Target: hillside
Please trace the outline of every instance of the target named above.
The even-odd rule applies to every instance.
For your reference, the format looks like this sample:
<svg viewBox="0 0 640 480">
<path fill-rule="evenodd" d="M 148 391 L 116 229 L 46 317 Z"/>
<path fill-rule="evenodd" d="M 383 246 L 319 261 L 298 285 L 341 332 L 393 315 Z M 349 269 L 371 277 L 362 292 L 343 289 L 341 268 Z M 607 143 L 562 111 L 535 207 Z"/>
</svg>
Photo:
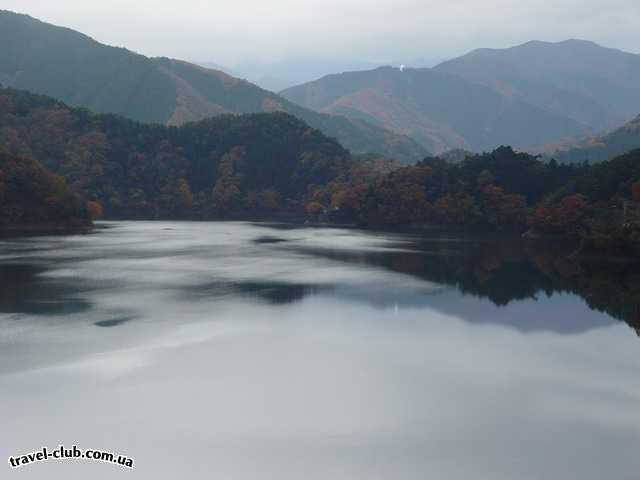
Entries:
<svg viewBox="0 0 640 480">
<path fill-rule="evenodd" d="M 640 55 L 603 47 L 592 42 L 577 40 L 568 40 L 556 43 L 533 41 L 515 47 L 503 49 L 478 49 L 458 58 L 443 63 L 435 67 L 436 71 L 453 74 L 470 81 L 487 86 L 505 95 L 520 100 L 549 112 L 570 118 L 597 130 L 601 130 L 618 127 L 635 116 L 640 110 Z"/>
<path fill-rule="evenodd" d="M 80 228 L 89 226 L 90 222 L 88 211 L 78 197 L 73 194 L 65 183 L 64 179 L 49 172 L 36 160 L 26 157 L 11 155 L 0 146 L 0 231 L 9 229 L 16 230 L 51 230 Z"/>
<path fill-rule="evenodd" d="M 597 250 L 628 256 L 640 255 L 640 166 L 640 149 L 594 165 L 560 165 L 554 162 L 544 162 L 529 154 L 514 151 L 511 147 L 500 147 L 492 152 L 471 156 L 455 164 L 439 158 L 428 158 L 416 165 L 396 169 L 383 176 L 367 181 L 357 176 L 340 179 L 313 191 L 314 211 L 328 211 L 330 218 L 343 222 L 351 221 L 366 226 L 432 228 L 437 225 L 467 230 L 526 232 L 527 239 L 563 238 L 581 242 L 582 252 Z"/>
<path fill-rule="evenodd" d="M 547 159 L 553 158 L 562 163 L 592 163 L 601 162 L 623 154 L 631 150 L 640 148 L 640 116 L 622 126 L 608 133 L 588 137 L 579 141 L 571 148 L 561 148 L 551 152 L 545 153 L 544 157 Z"/>
<path fill-rule="evenodd" d="M 544 163 L 534 156 L 505 147 L 454 162 L 439 158 L 428 158 L 414 166 L 398 168 L 376 157 L 354 158 L 336 142 L 287 113 L 224 115 L 177 127 L 144 124 L 108 114 L 93 114 L 84 109 L 73 109 L 51 98 L 5 88 L 0 91 L 0 142 L 11 156 L 39 158 L 49 170 L 64 177 L 70 188 L 83 200 L 76 204 L 59 177 L 51 177 L 36 198 L 48 209 L 36 218 L 48 218 L 87 202 L 110 218 L 267 218 L 287 216 L 374 226 L 442 225 L 468 229 L 521 232 L 531 228 L 534 233 L 587 240 L 597 247 L 635 255 L 640 245 L 640 223 L 626 217 L 626 201 L 640 201 L 640 150 L 591 166 Z M 0 184 L 0 192 L 14 199 L 2 203 L 10 219 L 40 211 L 25 206 L 31 203 L 29 190 L 15 189 L 15 179 Z M 57 193 L 69 200 L 55 201 Z"/>
<path fill-rule="evenodd" d="M 522 148 L 585 132 L 586 127 L 571 119 L 551 113 L 485 86 L 473 83 L 455 75 L 431 69 L 395 69 L 388 66 L 373 70 L 330 75 L 318 80 L 285 90 L 282 95 L 290 100 L 308 108 L 327 113 L 348 115 L 353 118 L 359 118 L 412 137 L 430 150 L 438 153 L 451 148 L 463 148 L 473 150 L 489 150 L 503 144 L 510 144 Z"/>
<path fill-rule="evenodd" d="M 101 203 L 106 217 L 145 218 L 203 218 L 291 211 L 300 211 L 299 202 L 310 186 L 331 181 L 344 171 L 352 161 L 347 151 L 335 141 L 287 113 L 224 115 L 177 127 L 144 124 L 107 114 L 93 114 L 83 109 L 72 108 L 51 98 L 11 89 L 0 89 L 0 141 L 11 154 L 37 158 L 50 170 L 65 177 L 70 187 L 85 199 Z"/>
<path fill-rule="evenodd" d="M 254 113 L 283 111 L 296 116 L 312 126 L 337 139 L 347 148 L 356 153 L 373 152 L 409 163 L 421 160 L 427 152 L 413 140 L 362 121 L 316 113 L 294 105 L 280 96 L 262 89 L 246 81 L 232 77 L 220 71 L 208 69 L 185 62 L 163 58 L 148 58 L 125 49 L 106 46 L 78 32 L 44 23 L 30 17 L 0 10 L 0 84 L 51 96 L 73 106 L 84 107 L 98 113 L 113 113 L 143 122 L 178 125 L 226 113 Z"/>
</svg>

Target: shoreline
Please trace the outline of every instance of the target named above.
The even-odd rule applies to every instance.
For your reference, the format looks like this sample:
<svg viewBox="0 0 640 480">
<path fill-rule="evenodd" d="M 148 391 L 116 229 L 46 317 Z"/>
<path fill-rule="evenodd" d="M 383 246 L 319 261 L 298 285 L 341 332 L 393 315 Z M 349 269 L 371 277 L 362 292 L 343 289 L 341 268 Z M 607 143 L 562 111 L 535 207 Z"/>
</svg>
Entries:
<svg viewBox="0 0 640 480">
<path fill-rule="evenodd" d="M 4 225 L 0 226 L 0 237 L 9 237 L 27 235 L 31 236 L 52 235 L 88 234 L 97 227 L 92 223 L 85 225 L 83 225 L 49 224 L 34 224 L 12 225 Z"/>
</svg>

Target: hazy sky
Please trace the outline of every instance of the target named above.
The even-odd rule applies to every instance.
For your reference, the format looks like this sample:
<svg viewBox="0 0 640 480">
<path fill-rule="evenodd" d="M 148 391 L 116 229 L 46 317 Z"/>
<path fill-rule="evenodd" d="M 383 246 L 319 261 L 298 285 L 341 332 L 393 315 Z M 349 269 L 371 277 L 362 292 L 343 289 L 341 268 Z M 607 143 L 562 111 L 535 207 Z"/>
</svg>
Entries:
<svg viewBox="0 0 640 480">
<path fill-rule="evenodd" d="M 582 38 L 636 53 L 640 52 L 640 0 L 321 0 L 245 0 L 223 1 L 201 0 L 0 0 L 0 8 L 26 13 L 45 21 L 79 30 L 104 43 L 120 46 L 151 56 L 168 56 L 191 60 L 210 61 L 230 65 L 245 61 L 276 61 L 292 57 L 310 57 L 329 59 L 357 59 L 378 62 L 416 58 L 444 58 L 460 54 L 477 47 L 506 47 L 533 39 L 555 41 L 570 38 Z"/>
</svg>

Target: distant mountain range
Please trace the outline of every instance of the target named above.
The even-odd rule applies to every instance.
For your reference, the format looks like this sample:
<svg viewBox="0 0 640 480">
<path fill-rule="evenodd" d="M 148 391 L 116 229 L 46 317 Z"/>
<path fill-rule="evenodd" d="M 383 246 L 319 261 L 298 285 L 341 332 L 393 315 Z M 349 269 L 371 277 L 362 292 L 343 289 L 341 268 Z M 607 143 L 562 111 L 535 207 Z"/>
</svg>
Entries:
<svg viewBox="0 0 640 480">
<path fill-rule="evenodd" d="M 508 97 L 488 87 L 470 82 L 458 76 L 431 69 L 421 69 L 382 67 L 371 71 L 347 73 L 327 76 L 319 80 L 286 90 L 281 94 L 290 100 L 299 104 L 325 113 L 340 114 L 362 119 L 410 136 L 432 151 L 439 152 L 453 148 L 463 148 L 477 151 L 490 149 L 501 144 L 509 144 L 520 148 L 544 143 L 561 137 L 586 133 L 588 129 L 574 120 L 549 112 L 515 98 Z"/>
<path fill-rule="evenodd" d="M 249 81 L 265 89 L 276 92 L 303 83 L 314 80 L 330 73 L 363 70 L 369 70 L 380 65 L 368 62 L 353 60 L 340 60 L 301 58 L 293 58 L 275 62 L 244 62 L 231 68 L 222 67 L 214 62 L 195 62 L 203 66 L 224 71 L 229 74 Z"/>
<path fill-rule="evenodd" d="M 507 49 L 480 49 L 429 69 L 397 69 L 385 67 L 363 72 L 354 72 L 328 76 L 281 92 L 284 97 L 308 108 L 327 113 L 338 113 L 376 123 L 380 126 L 409 135 L 434 152 L 455 148 L 486 150 L 501 144 L 509 144 L 522 149 L 557 141 L 565 137 L 580 137 L 592 132 L 618 127 L 640 113 L 640 56 L 599 46 L 591 42 L 570 40 L 557 43 L 533 42 Z"/>
<path fill-rule="evenodd" d="M 395 59 L 387 62 L 373 62 L 358 60 L 350 60 L 306 58 L 293 58 L 272 62 L 243 62 L 230 68 L 211 61 L 197 61 L 191 62 L 204 67 L 222 71 L 232 76 L 245 79 L 267 90 L 278 92 L 297 85 L 315 80 L 330 74 L 374 69 L 386 65 L 400 66 L 405 65 L 414 68 L 432 67 L 442 62 L 443 58 L 438 59 L 422 58 Z"/>
<path fill-rule="evenodd" d="M 219 71 L 168 58 L 148 58 L 125 49 L 106 46 L 78 32 L 44 23 L 30 17 L 0 10 L 0 84 L 48 95 L 74 106 L 84 107 L 98 113 L 116 113 L 141 122 L 178 125 L 225 113 L 253 113 L 283 111 L 302 119 L 311 126 L 338 140 L 354 153 L 373 152 L 400 160 L 406 163 L 420 160 L 429 152 L 410 138 L 358 119 L 322 114 L 300 107 L 273 93 Z"/>
<path fill-rule="evenodd" d="M 507 96 L 516 98 L 550 112 L 567 117 L 597 130 L 617 127 L 640 113 L 640 55 L 603 47 L 592 42 L 580 40 L 569 40 L 556 43 L 533 41 L 507 49 L 477 49 L 461 57 L 442 63 L 434 68 L 438 71 L 454 74 L 473 82 L 488 86 Z"/>
<path fill-rule="evenodd" d="M 114 113 L 147 123 L 179 125 L 227 113 L 288 112 L 336 140 L 355 154 L 373 153 L 409 164 L 452 149 L 484 151 L 507 144 L 521 150 L 540 151 L 540 145 L 552 146 L 563 145 L 564 150 L 578 138 L 588 138 L 593 142 L 595 132 L 614 130 L 640 114 L 640 56 L 578 40 L 550 43 L 535 41 L 507 49 L 480 49 L 432 68 L 398 68 L 386 67 L 333 74 L 287 89 L 278 95 L 217 69 L 168 58 L 148 58 L 125 49 L 103 45 L 78 32 L 40 22 L 28 16 L 0 10 L 0 84 L 48 95 L 73 106 L 84 107 L 98 113 Z M 368 64 L 292 61 L 266 70 L 271 76 L 281 70 L 306 78 L 328 69 L 367 68 Z M 258 66 L 252 70 L 251 77 L 260 75 Z"/>
<path fill-rule="evenodd" d="M 640 114 L 638 117 L 619 128 L 604 134 L 595 135 L 585 138 L 565 147 L 560 146 L 554 150 L 549 150 L 544 154 L 544 158 L 549 159 L 553 158 L 562 163 L 594 163 L 607 160 L 623 154 L 631 150 L 640 148 Z"/>
</svg>

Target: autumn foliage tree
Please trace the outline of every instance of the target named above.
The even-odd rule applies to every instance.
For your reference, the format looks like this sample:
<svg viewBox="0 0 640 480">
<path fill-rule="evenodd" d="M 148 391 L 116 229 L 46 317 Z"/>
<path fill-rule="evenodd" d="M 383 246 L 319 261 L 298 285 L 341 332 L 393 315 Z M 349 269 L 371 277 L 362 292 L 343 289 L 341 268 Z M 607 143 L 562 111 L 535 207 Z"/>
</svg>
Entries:
<svg viewBox="0 0 640 480">
<path fill-rule="evenodd" d="M 84 226 L 90 223 L 88 212 L 77 196 L 73 194 L 62 177 L 50 173 L 36 160 L 26 157 L 12 155 L 0 150 L 0 227 L 50 227 L 54 228 L 63 227 L 75 227 Z"/>
<path fill-rule="evenodd" d="M 640 202 L 640 181 L 637 181 L 632 184 L 631 190 L 632 192 L 632 199 L 636 202 Z"/>
<path fill-rule="evenodd" d="M 578 194 L 561 198 L 557 200 L 548 200 L 540 204 L 536 207 L 530 220 L 531 225 L 543 233 L 578 235 L 586 230 L 586 221 L 589 217 L 589 204 L 585 196 Z"/>
<path fill-rule="evenodd" d="M 87 202 L 87 210 L 92 220 L 96 220 L 102 218 L 104 213 L 103 214 L 103 209 L 101 204 L 97 201 L 93 200 Z"/>
</svg>

